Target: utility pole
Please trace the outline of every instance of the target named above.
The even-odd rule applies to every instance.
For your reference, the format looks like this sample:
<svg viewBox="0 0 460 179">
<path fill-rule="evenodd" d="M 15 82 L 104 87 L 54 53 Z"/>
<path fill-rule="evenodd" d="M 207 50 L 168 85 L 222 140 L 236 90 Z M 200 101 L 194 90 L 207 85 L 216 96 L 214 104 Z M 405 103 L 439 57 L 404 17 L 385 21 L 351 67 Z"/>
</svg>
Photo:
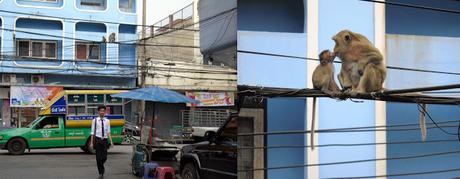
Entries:
<svg viewBox="0 0 460 179">
<path fill-rule="evenodd" d="M 142 57 L 138 59 L 141 60 L 141 64 L 139 68 L 138 69 L 141 73 L 140 86 L 141 88 L 145 88 L 146 86 L 146 82 L 147 70 L 146 65 L 146 38 L 146 20 L 147 16 L 146 14 L 147 0 L 143 0 L 142 13 L 142 39 L 144 46 L 143 44 L 142 51 L 143 54 Z M 139 122 L 141 123 L 141 135 L 142 137 L 143 126 L 145 118 L 145 102 L 143 99 L 140 103 L 139 107 L 141 112 L 141 118 Z"/>
</svg>

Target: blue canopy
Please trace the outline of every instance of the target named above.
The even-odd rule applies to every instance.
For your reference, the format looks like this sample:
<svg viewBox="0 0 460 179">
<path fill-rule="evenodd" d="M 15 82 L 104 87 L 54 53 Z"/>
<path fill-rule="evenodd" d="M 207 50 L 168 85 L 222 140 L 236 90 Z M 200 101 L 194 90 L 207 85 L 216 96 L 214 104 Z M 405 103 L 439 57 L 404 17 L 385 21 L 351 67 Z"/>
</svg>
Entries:
<svg viewBox="0 0 460 179">
<path fill-rule="evenodd" d="M 129 91 L 111 95 L 112 97 L 125 98 L 139 100 L 150 101 L 168 103 L 201 103 L 198 101 L 190 98 L 177 92 L 167 89 L 159 87 L 153 86 L 155 87 L 142 88 Z"/>
</svg>

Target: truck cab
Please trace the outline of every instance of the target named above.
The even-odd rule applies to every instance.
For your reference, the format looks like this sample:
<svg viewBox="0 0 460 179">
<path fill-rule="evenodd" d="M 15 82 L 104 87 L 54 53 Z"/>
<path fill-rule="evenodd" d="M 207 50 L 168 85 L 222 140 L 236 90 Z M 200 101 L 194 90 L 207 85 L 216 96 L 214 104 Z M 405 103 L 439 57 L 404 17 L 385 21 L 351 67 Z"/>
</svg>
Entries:
<svg viewBox="0 0 460 179">
<path fill-rule="evenodd" d="M 54 115 L 52 116 L 41 116 L 34 120 L 29 125 L 24 128 L 7 129 L 0 131 L 0 146 L 2 149 L 6 149 L 12 154 L 22 154 L 27 149 L 51 148 L 60 147 L 66 147 L 65 134 L 64 116 L 60 115 Z"/>
</svg>

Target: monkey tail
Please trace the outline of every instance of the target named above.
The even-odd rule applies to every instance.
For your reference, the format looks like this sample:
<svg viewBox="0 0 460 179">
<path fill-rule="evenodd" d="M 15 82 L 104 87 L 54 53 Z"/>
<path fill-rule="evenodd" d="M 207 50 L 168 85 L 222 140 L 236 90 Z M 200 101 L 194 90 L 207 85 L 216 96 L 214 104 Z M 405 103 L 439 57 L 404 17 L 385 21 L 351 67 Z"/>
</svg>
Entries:
<svg viewBox="0 0 460 179">
<path fill-rule="evenodd" d="M 314 150 L 315 148 L 314 143 L 315 143 L 314 139 L 315 131 L 315 126 L 316 104 L 316 97 L 313 98 L 312 113 L 311 127 L 310 134 L 310 144 L 311 150 Z"/>
<path fill-rule="evenodd" d="M 421 132 L 422 140 L 423 141 L 427 140 L 426 139 L 427 134 L 426 123 L 426 114 L 425 114 L 427 106 L 425 105 L 427 104 L 421 104 L 421 106 L 419 106 L 423 109 L 420 109 L 419 123 Z"/>
</svg>

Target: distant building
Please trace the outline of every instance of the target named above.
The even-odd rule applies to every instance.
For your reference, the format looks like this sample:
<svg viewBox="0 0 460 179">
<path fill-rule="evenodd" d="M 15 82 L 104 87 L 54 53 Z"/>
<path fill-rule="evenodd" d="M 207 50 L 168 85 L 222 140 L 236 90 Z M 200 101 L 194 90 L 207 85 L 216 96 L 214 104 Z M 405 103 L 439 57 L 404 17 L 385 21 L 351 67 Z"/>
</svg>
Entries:
<svg viewBox="0 0 460 179">
<path fill-rule="evenodd" d="M 169 137 L 172 133 L 171 129 L 176 126 L 189 125 L 188 120 L 201 121 L 212 121 L 200 124 L 196 123 L 193 127 L 216 127 L 220 125 L 225 117 L 231 110 L 235 109 L 236 79 L 237 78 L 235 66 L 230 66 L 224 63 L 212 63 L 205 60 L 202 53 L 203 42 L 213 37 L 203 36 L 202 31 L 217 24 L 225 29 L 227 22 L 221 25 L 222 19 L 216 18 L 212 18 L 208 21 L 204 21 L 207 17 L 199 14 L 209 9 L 199 9 L 201 1 L 196 0 L 192 3 L 154 24 L 150 27 L 144 30 L 145 34 L 139 32 L 140 40 L 139 44 L 146 44 L 138 46 L 138 65 L 147 67 L 139 70 L 139 85 L 142 85 L 143 79 L 142 75 L 145 74 L 145 86 L 159 86 L 177 91 L 203 101 L 200 106 L 189 106 L 185 104 L 166 104 L 158 103 L 154 105 L 151 103 L 147 103 L 146 108 L 146 117 L 147 121 L 154 118 L 152 115 L 159 117 L 155 123 L 159 137 Z M 228 56 L 234 59 L 235 55 L 235 50 L 230 50 Z M 227 36 L 227 34 L 232 34 L 232 31 L 222 32 L 219 36 Z M 201 22 L 207 24 L 202 26 Z M 235 47 L 236 43 L 231 45 Z"/>
<path fill-rule="evenodd" d="M 136 66 L 136 46 L 131 44 L 136 43 L 137 17 L 137 1 L 133 0 L 18 0 L 0 0 L 0 7 L 0 46 L 1 60 L 0 64 L 1 82 L 2 113 L 2 117 L 8 126 L 11 114 L 16 119 L 21 118 L 22 123 L 26 123 L 36 117 L 39 109 L 35 108 L 24 108 L 10 112 L 8 92 L 11 86 L 61 86 L 65 89 L 128 89 L 135 88 L 137 76 Z M 90 109 L 83 109 L 85 112 Z"/>
</svg>

